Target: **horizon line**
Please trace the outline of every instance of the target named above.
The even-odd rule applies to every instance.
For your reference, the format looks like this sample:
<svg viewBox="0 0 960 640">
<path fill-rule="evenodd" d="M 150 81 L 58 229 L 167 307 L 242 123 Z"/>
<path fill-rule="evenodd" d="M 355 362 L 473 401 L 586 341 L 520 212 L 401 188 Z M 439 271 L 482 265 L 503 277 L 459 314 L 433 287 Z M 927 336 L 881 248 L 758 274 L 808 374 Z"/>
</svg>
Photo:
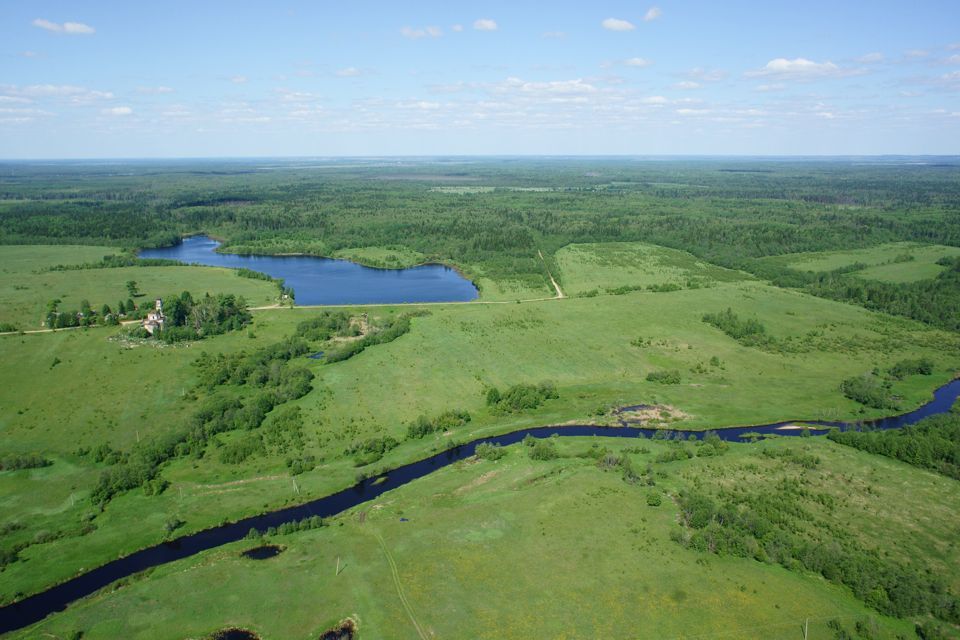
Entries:
<svg viewBox="0 0 960 640">
<path fill-rule="evenodd" d="M 960 152 L 951 154 L 925 153 L 888 153 L 866 154 L 847 153 L 833 154 L 626 154 L 463 154 L 450 153 L 430 154 L 359 154 L 337 155 L 294 155 L 166 156 L 115 156 L 65 157 L 0 157 L 0 163 L 57 162 L 132 162 L 155 161 L 246 161 L 263 160 L 282 161 L 365 160 L 406 159 L 433 160 L 450 158 L 493 159 L 627 159 L 646 160 L 677 159 L 751 159 L 784 160 L 914 158 L 960 159 Z"/>
</svg>

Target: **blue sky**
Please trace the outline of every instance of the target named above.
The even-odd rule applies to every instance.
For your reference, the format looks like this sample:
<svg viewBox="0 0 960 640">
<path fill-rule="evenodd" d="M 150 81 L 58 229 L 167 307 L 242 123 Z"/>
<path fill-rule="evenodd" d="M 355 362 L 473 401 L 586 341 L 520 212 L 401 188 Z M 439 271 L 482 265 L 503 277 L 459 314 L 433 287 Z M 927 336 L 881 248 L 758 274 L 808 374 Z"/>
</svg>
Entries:
<svg viewBox="0 0 960 640">
<path fill-rule="evenodd" d="M 780 1 L 530 2 L 393 2 L 355 1 L 229 2 L 60 2 L 7 0 L 0 5 L 0 158 L 172 157 L 487 154 L 960 154 L 960 1 Z"/>
</svg>

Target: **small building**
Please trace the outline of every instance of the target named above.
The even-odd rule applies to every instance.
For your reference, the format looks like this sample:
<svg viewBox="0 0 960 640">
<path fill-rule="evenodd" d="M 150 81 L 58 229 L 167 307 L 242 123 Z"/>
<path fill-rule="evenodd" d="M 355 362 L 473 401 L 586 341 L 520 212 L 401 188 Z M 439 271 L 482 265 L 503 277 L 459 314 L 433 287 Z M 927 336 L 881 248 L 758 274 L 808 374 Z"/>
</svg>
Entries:
<svg viewBox="0 0 960 640">
<path fill-rule="evenodd" d="M 142 324 L 143 328 L 151 335 L 154 335 L 155 331 L 163 329 L 166 319 L 163 313 L 162 300 L 158 298 L 155 301 L 155 308 L 148 313 Z"/>
</svg>

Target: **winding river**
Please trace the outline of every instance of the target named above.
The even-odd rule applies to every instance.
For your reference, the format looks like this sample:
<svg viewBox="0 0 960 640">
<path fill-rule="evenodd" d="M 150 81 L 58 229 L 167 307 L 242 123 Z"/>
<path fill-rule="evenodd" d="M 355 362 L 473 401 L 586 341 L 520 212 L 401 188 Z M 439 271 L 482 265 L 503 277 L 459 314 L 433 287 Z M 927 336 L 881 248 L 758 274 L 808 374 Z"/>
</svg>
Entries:
<svg viewBox="0 0 960 640">
<path fill-rule="evenodd" d="M 539 437 L 559 436 L 652 437 L 657 430 L 632 426 L 624 420 L 620 426 L 565 425 L 528 428 L 500 435 L 481 438 L 362 481 L 349 488 L 313 501 L 221 525 L 138 551 L 17 602 L 0 608 L 0 634 L 22 628 L 64 609 L 69 603 L 89 595 L 113 582 L 152 567 L 182 559 L 213 548 L 240 540 L 253 528 L 261 530 L 313 516 L 331 517 L 474 454 L 477 444 L 490 443 L 506 446 L 519 442 L 528 435 Z M 876 429 L 902 428 L 927 417 L 948 412 L 960 394 L 960 379 L 956 379 L 935 390 L 933 400 L 912 412 L 862 423 Z M 749 434 L 796 436 L 801 434 L 801 430 L 782 430 L 797 421 L 786 421 L 772 424 L 723 428 L 712 431 L 727 441 L 740 441 Z M 853 423 L 819 421 L 799 421 L 820 427 L 820 432 L 834 427 L 845 428 L 854 427 Z M 705 432 L 674 432 L 701 439 Z"/>
<path fill-rule="evenodd" d="M 143 258 L 159 258 L 176 260 L 190 264 L 234 268 L 245 268 L 265 273 L 275 278 L 282 278 L 287 286 L 294 289 L 297 304 L 305 305 L 392 304 L 399 303 L 446 302 L 463 302 L 478 298 L 478 291 L 474 284 L 446 265 L 426 264 L 404 269 L 379 269 L 364 266 L 345 260 L 296 255 L 277 256 L 261 255 L 243 255 L 215 252 L 220 243 L 205 235 L 185 237 L 179 244 L 169 247 L 141 250 L 139 256 Z"/>
</svg>

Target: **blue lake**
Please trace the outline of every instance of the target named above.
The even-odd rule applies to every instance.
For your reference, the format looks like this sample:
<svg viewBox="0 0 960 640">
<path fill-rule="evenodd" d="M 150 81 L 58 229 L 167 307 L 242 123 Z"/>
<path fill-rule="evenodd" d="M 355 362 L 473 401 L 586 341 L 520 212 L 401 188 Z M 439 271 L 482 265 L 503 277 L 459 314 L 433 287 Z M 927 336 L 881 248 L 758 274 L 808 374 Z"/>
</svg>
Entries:
<svg viewBox="0 0 960 640">
<path fill-rule="evenodd" d="M 139 255 L 144 258 L 160 258 L 178 260 L 184 263 L 233 268 L 245 268 L 265 273 L 275 278 L 282 278 L 295 292 L 296 303 L 302 305 L 379 304 L 422 302 L 460 302 L 475 300 L 479 296 L 476 287 L 452 268 L 435 263 L 404 269 L 379 269 L 367 267 L 348 261 L 308 256 L 272 256 L 225 254 L 215 252 L 220 243 L 206 236 L 190 236 L 176 246 L 142 250 Z"/>
</svg>

